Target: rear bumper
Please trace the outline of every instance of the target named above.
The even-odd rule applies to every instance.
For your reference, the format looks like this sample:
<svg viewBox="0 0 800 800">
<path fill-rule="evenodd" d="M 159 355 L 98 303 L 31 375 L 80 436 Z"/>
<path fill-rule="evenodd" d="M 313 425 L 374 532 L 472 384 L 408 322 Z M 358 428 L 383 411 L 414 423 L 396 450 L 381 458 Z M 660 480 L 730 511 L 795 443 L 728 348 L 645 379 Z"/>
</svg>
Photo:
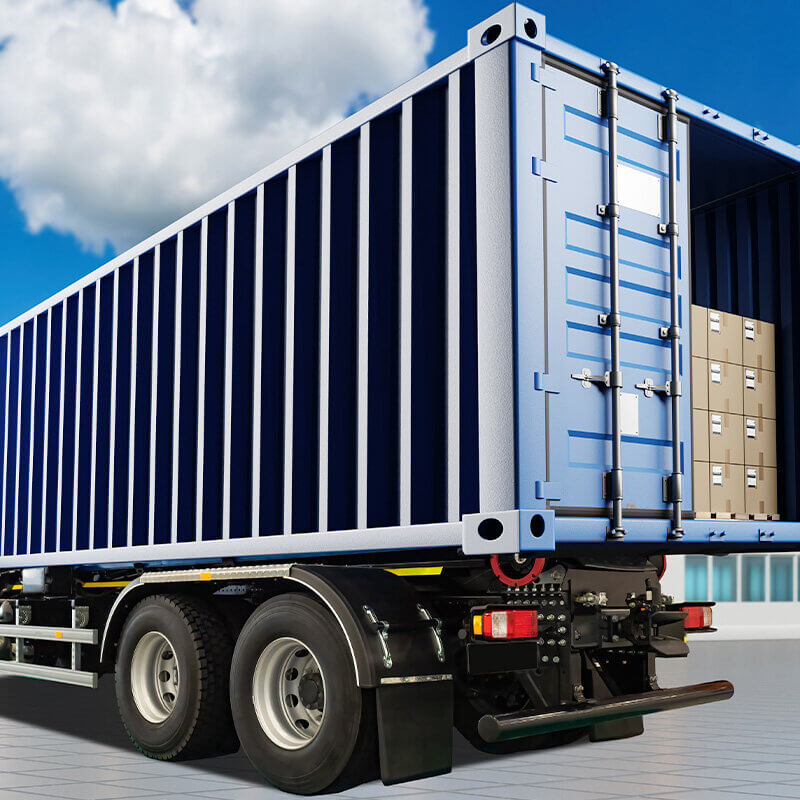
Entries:
<svg viewBox="0 0 800 800">
<path fill-rule="evenodd" d="M 518 712 L 496 715 L 486 715 L 480 719 L 478 729 L 480 736 L 487 742 L 493 742 L 614 721 L 619 719 L 725 700 L 733 696 L 734 688 L 729 681 L 716 681 L 706 683 L 669 689 L 656 690 L 641 694 L 620 696 L 606 700 L 595 701 L 564 709 L 534 713 L 528 712 Z"/>
</svg>

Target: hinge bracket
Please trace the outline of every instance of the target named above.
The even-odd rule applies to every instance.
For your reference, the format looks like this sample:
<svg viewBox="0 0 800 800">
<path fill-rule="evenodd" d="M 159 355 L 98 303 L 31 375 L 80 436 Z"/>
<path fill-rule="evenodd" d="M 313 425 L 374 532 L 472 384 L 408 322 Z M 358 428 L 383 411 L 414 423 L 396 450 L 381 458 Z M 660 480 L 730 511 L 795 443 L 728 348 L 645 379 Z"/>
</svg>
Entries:
<svg viewBox="0 0 800 800">
<path fill-rule="evenodd" d="M 554 375 L 538 372 L 534 372 L 534 391 L 541 391 L 552 394 L 556 394 L 560 393 L 560 386 Z"/>
</svg>

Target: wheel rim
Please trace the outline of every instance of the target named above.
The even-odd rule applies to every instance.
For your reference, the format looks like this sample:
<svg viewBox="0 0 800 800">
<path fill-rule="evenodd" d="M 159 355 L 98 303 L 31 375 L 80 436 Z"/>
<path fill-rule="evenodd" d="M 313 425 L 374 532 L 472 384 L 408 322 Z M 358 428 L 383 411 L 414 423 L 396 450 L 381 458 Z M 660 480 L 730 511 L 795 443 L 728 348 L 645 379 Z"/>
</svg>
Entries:
<svg viewBox="0 0 800 800">
<path fill-rule="evenodd" d="M 289 637 L 281 637 L 268 644 L 261 654 L 255 667 L 253 681 L 253 702 L 257 717 L 264 732 L 273 743 L 285 749 L 296 750 L 308 745 L 318 735 L 325 713 L 325 680 L 317 659 L 309 647 L 300 640 Z"/>
<path fill-rule="evenodd" d="M 158 724 L 164 722 L 173 712 L 179 692 L 180 679 L 178 662 L 171 642 L 160 632 L 152 631 L 145 634 L 136 645 L 131 662 L 131 685 L 134 702 L 142 716 L 151 723 Z"/>
</svg>

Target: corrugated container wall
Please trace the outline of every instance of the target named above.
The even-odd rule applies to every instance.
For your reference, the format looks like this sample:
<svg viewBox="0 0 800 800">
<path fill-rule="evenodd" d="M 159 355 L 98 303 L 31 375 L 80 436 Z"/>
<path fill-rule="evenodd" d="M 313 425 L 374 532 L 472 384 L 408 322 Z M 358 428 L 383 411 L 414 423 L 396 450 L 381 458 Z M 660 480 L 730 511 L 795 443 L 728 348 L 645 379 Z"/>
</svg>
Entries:
<svg viewBox="0 0 800 800">
<path fill-rule="evenodd" d="M 259 554 L 259 537 L 455 522 L 478 508 L 474 67 L 469 62 L 276 175 L 149 247 L 134 258 L 68 292 L 0 336 L 0 434 L 2 466 L 2 554 L 6 557 L 45 554 L 39 561 L 61 563 L 166 555 Z M 221 546 L 150 550 L 142 546 L 214 542 Z M 224 540 L 252 540 L 244 550 Z M 287 542 L 283 550 L 307 549 Z"/>
</svg>

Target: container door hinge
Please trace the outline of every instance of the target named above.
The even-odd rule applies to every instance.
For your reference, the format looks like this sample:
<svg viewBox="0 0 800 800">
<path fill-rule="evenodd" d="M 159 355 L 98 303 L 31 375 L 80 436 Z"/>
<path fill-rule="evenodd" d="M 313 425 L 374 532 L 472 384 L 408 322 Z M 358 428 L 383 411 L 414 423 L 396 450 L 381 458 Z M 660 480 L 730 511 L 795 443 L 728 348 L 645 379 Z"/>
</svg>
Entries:
<svg viewBox="0 0 800 800">
<path fill-rule="evenodd" d="M 676 475 L 667 475 L 662 477 L 662 498 L 664 503 L 672 503 L 683 500 L 682 491 L 683 477 L 681 473 Z"/>
<path fill-rule="evenodd" d="M 558 182 L 558 179 L 553 175 L 553 165 L 538 157 L 534 156 L 532 158 L 532 173 L 537 176 L 554 183 Z"/>
<path fill-rule="evenodd" d="M 534 484 L 536 499 L 545 500 L 560 500 L 562 492 L 560 482 L 545 481 L 537 480 Z"/>
<path fill-rule="evenodd" d="M 538 372 L 534 372 L 534 389 L 537 391 L 543 391 L 547 393 L 556 394 L 560 393 L 560 386 L 556 377 L 547 373 Z"/>
<path fill-rule="evenodd" d="M 557 91 L 556 87 L 551 84 L 550 79 L 552 71 L 548 71 L 545 67 L 533 62 L 531 64 L 531 78 L 532 82 L 539 83 L 545 88 L 550 90 Z"/>
</svg>

